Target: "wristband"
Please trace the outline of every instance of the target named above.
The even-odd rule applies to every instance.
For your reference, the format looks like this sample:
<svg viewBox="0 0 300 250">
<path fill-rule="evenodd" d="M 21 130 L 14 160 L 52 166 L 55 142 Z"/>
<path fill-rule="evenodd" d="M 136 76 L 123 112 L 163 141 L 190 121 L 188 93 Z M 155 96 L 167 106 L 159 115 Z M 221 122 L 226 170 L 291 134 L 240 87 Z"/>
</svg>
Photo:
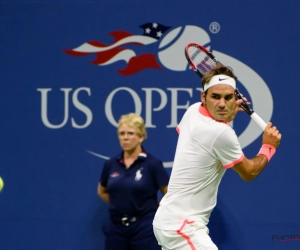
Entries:
<svg viewBox="0 0 300 250">
<path fill-rule="evenodd" d="M 273 146 L 269 144 L 263 144 L 258 154 L 258 155 L 262 155 L 266 156 L 266 158 L 268 159 L 268 163 L 272 157 L 275 153 L 276 152 L 276 148 Z"/>
</svg>

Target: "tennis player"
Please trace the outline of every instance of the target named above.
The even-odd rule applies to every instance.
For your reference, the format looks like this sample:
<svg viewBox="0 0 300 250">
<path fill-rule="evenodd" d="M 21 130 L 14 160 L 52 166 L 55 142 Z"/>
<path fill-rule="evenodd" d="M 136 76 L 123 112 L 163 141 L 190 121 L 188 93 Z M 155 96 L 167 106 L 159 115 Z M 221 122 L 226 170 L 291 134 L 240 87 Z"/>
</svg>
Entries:
<svg viewBox="0 0 300 250">
<path fill-rule="evenodd" d="M 209 236 L 207 226 L 210 215 L 216 204 L 218 186 L 226 170 L 231 168 L 236 171 L 243 180 L 250 181 L 259 175 L 271 159 L 280 143 L 281 135 L 277 129 L 269 122 L 264 130 L 262 141 L 262 146 L 255 158 L 249 159 L 244 155 L 235 132 L 228 123 L 234 119 L 238 111 L 242 100 L 236 100 L 235 96 L 236 82 L 236 77 L 230 68 L 222 66 L 218 67 L 204 74 L 202 78 L 203 91 L 201 95 L 202 102 L 196 103 L 190 106 L 184 115 L 177 128 L 179 135 L 174 162 L 167 193 L 163 198 L 157 211 L 153 222 L 154 232 L 158 242 L 164 250 L 213 250 L 218 249 Z"/>
</svg>

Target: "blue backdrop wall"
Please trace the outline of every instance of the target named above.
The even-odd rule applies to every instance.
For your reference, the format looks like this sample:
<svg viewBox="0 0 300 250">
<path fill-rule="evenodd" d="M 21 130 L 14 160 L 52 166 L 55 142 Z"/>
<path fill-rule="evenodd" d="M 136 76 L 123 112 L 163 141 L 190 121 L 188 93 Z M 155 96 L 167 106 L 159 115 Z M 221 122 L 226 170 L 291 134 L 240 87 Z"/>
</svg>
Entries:
<svg viewBox="0 0 300 250">
<path fill-rule="evenodd" d="M 282 141 L 277 153 L 259 177 L 250 183 L 243 182 L 234 171 L 228 170 L 220 184 L 217 207 L 213 212 L 209 225 L 212 238 L 221 250 L 300 249 L 299 176 L 299 114 L 297 110 L 299 90 L 298 81 L 299 61 L 299 3 L 295 1 L 225 1 L 117 1 L 29 1 L 1 0 L 0 5 L 0 105 L 1 109 L 0 138 L 1 145 L 0 162 L 0 175 L 6 184 L 0 195 L 0 249 L 65 249 L 75 250 L 103 249 L 104 238 L 100 227 L 107 216 L 107 206 L 97 196 L 96 189 L 104 160 L 117 154 L 120 150 L 116 134 L 116 123 L 121 114 L 132 112 L 140 113 L 145 119 L 149 136 L 144 145 L 147 150 L 162 160 L 170 174 L 177 138 L 175 128 L 187 107 L 200 99 L 200 79 L 189 68 L 183 52 L 186 43 L 197 42 L 206 46 L 225 64 L 231 66 L 239 78 L 239 90 L 251 100 L 253 107 L 266 121 L 271 120 L 282 132 Z M 261 145 L 261 129 L 242 112 L 232 124 L 248 157 L 255 157 Z"/>
</svg>

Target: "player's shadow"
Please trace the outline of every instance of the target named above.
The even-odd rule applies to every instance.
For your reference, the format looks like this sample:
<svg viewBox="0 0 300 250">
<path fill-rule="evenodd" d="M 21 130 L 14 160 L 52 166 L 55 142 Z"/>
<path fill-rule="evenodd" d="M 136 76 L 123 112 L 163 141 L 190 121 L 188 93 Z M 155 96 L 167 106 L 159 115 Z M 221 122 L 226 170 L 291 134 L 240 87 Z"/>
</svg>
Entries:
<svg viewBox="0 0 300 250">
<path fill-rule="evenodd" d="M 232 212 L 227 208 L 225 203 L 218 197 L 218 202 L 210 217 L 210 221 L 208 225 L 209 230 L 209 234 L 213 241 L 217 246 L 219 250 L 226 249 L 243 250 L 241 244 L 243 241 L 243 233 Z"/>
</svg>

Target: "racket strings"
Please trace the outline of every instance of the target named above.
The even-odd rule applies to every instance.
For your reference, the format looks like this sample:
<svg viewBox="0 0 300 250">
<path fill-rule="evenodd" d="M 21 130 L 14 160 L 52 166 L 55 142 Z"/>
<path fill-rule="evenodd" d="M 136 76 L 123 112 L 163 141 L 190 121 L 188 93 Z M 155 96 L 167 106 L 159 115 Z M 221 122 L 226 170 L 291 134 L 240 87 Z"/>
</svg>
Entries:
<svg viewBox="0 0 300 250">
<path fill-rule="evenodd" d="M 192 46 L 188 48 L 188 50 L 189 54 L 192 61 L 199 71 L 203 74 L 211 70 L 216 67 L 216 62 L 211 59 L 207 54 L 200 49 L 196 47 L 192 47 Z"/>
</svg>

